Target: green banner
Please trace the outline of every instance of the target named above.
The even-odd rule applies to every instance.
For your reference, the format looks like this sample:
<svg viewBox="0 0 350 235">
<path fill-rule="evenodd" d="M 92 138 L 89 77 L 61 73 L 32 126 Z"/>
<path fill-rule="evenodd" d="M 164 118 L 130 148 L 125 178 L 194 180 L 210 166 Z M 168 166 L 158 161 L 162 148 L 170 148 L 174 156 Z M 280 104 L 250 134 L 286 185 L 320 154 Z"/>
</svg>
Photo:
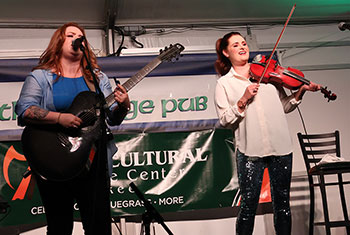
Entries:
<svg viewBox="0 0 350 235">
<path fill-rule="evenodd" d="M 115 142 L 119 149 L 113 160 L 113 174 L 111 180 L 111 208 L 113 217 L 143 214 L 145 210 L 143 203 L 128 185 L 133 182 L 160 213 L 212 208 L 229 207 L 237 204 L 235 198 L 237 198 L 238 190 L 235 161 L 233 159 L 233 149 L 232 131 L 223 129 L 206 130 L 187 132 L 144 133 L 115 135 Z M 37 188 L 35 187 L 31 199 L 25 196 L 30 190 L 29 180 L 31 176 L 23 179 L 23 173 L 29 168 L 22 153 L 21 145 L 19 141 L 14 142 L 1 142 L 0 149 L 0 194 L 4 201 L 8 202 L 7 213 L 0 214 L 0 226 L 13 226 L 41 222 L 45 221 L 44 211 Z"/>
<path fill-rule="evenodd" d="M 223 193 L 223 189 L 228 188 L 236 165 L 232 160 L 232 132 L 228 130 L 203 130 L 205 131 L 187 132 L 157 133 L 150 133 L 130 135 L 119 135 L 115 137 L 119 148 L 114 164 L 112 182 L 112 209 L 114 213 L 119 215 L 128 214 L 138 214 L 144 211 L 138 198 L 129 187 L 129 182 L 134 182 L 145 195 L 160 212 L 171 212 L 187 210 L 214 208 L 231 206 L 237 187 L 232 187 L 234 190 L 227 194 Z"/>
</svg>

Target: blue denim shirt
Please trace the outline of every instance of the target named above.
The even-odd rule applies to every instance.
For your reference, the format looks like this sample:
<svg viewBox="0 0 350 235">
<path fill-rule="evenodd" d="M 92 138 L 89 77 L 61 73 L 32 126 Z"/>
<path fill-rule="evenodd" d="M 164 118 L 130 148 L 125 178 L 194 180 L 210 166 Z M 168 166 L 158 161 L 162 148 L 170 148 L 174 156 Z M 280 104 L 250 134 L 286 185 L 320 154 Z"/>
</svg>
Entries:
<svg viewBox="0 0 350 235">
<path fill-rule="evenodd" d="M 53 100 L 53 84 L 54 80 L 53 76 L 54 74 L 49 70 L 37 69 L 30 73 L 26 78 L 21 91 L 20 96 L 15 107 L 15 111 L 18 116 L 18 126 L 24 126 L 23 119 L 23 114 L 29 107 L 34 105 L 50 111 L 56 111 Z M 100 71 L 99 76 L 99 86 L 105 97 L 112 93 L 112 88 L 109 82 L 107 75 Z M 114 140 L 108 142 L 107 146 L 108 162 L 109 172 L 111 175 L 112 169 L 112 158 L 117 150 Z M 110 110 L 113 110 L 117 104 L 117 102 L 110 107 Z M 109 125 L 113 125 L 113 121 L 107 120 Z"/>
</svg>

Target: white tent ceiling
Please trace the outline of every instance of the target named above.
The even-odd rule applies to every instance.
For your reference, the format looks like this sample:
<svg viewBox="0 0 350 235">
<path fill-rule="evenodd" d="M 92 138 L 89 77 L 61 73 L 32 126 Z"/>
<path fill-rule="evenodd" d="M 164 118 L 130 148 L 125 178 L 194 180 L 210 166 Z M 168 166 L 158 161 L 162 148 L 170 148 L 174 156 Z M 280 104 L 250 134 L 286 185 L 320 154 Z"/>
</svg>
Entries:
<svg viewBox="0 0 350 235">
<path fill-rule="evenodd" d="M 183 25 L 199 26 L 204 25 L 233 25 L 256 24 L 280 24 L 284 22 L 295 2 L 297 7 L 291 20 L 290 24 L 338 22 L 350 20 L 350 0 L 269 0 L 265 1 L 255 0 L 137 0 L 45 0 L 0 0 L 0 28 L 55 28 L 63 23 L 70 21 L 75 21 L 87 28 L 109 29 L 113 26 L 138 25 L 149 27 Z"/>
<path fill-rule="evenodd" d="M 95 42 L 96 47 L 101 49 L 100 55 L 109 54 L 116 51 L 119 44 L 123 45 L 121 37 L 115 37 L 116 33 L 127 36 L 143 34 L 147 31 L 151 37 L 161 32 L 164 40 L 167 31 L 175 30 L 181 27 L 186 29 L 211 28 L 218 29 L 239 26 L 250 31 L 250 25 L 256 29 L 261 29 L 267 24 L 272 31 L 272 26 L 280 27 L 286 20 L 294 4 L 296 4 L 296 8 L 288 25 L 308 25 L 313 27 L 317 24 L 337 24 L 341 22 L 350 22 L 350 0 L 268 0 L 264 1 L 256 0 L 118 0 L 0 0 L 0 26 L 1 32 L 0 36 L 5 46 L 0 53 L 5 57 L 23 55 L 32 56 L 42 52 L 42 45 L 37 41 L 42 41 L 43 34 L 48 36 L 47 32 L 35 29 L 55 29 L 64 23 L 73 21 L 78 23 L 86 29 L 98 30 L 96 37 L 101 38 L 100 30 L 103 32 L 102 40 Z M 27 40 L 28 48 L 13 40 L 8 40 L 15 38 L 19 40 L 26 37 L 22 35 L 33 35 L 33 32 L 39 35 L 32 40 Z M 144 43 L 149 42 L 149 47 L 157 47 L 156 43 L 150 43 L 150 38 L 144 37 Z M 340 40 L 336 46 L 347 46 L 350 42 Z M 213 42 L 205 44 L 197 41 L 196 45 L 208 44 L 212 46 Z M 269 46 L 259 45 L 263 48 L 269 48 Z M 199 37 L 203 41 L 205 37 Z M 149 32 L 156 32 L 154 35 Z M 25 54 L 30 50 L 29 55 Z"/>
</svg>

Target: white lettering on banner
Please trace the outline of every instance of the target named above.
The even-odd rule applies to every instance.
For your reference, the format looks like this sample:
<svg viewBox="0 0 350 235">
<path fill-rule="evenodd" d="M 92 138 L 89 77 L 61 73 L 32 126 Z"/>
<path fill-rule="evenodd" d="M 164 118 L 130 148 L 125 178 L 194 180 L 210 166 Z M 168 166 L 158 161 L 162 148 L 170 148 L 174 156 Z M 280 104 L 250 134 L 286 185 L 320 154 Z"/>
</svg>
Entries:
<svg viewBox="0 0 350 235">
<path fill-rule="evenodd" d="M 132 194 L 135 193 L 131 187 L 129 186 L 128 185 L 127 190 L 122 186 L 116 186 L 114 185 L 115 186 L 112 185 L 110 188 L 110 193 L 112 196 L 115 192 L 119 194 L 123 194 L 127 192 Z M 113 184 L 113 180 L 112 179 L 112 184 Z M 114 180 L 117 181 L 117 179 Z"/>
<path fill-rule="evenodd" d="M 32 215 L 38 215 L 45 214 L 45 210 L 44 206 L 35 206 L 37 207 L 32 207 L 30 211 Z M 78 211 L 79 209 L 77 205 L 77 203 L 75 203 L 73 207 L 74 209 L 74 210 Z"/>
<path fill-rule="evenodd" d="M 182 204 L 184 203 L 184 199 L 183 196 L 179 196 L 181 197 L 174 197 L 160 198 L 158 201 L 160 202 L 157 204 L 162 205 L 169 205 Z"/>
<path fill-rule="evenodd" d="M 152 201 L 151 199 L 147 199 L 151 204 L 166 205 L 166 206 L 173 205 L 178 205 L 183 204 L 185 203 L 184 198 L 185 197 L 181 195 L 179 196 L 175 196 L 162 198 L 158 198 L 158 200 L 156 200 Z M 139 200 L 121 200 L 119 201 L 112 201 L 110 202 L 111 208 L 129 208 L 144 207 L 144 205 L 143 201 Z M 45 208 L 42 206 L 39 206 L 31 208 L 31 214 L 34 215 L 38 215 L 45 214 Z M 74 207 L 75 210 L 79 210 L 77 204 L 75 202 Z"/>
<path fill-rule="evenodd" d="M 160 171 L 156 170 L 146 171 L 140 171 L 140 172 L 135 169 L 130 169 L 127 173 L 127 179 L 132 181 L 136 181 L 139 177 L 142 181 L 155 180 L 164 179 L 168 176 L 171 178 L 176 178 L 180 176 L 184 175 L 185 169 L 173 170 L 169 170 L 169 172 L 167 172 L 163 167 Z"/>
<path fill-rule="evenodd" d="M 128 208 L 143 207 L 143 202 L 139 200 L 124 200 L 122 201 L 111 201 L 111 208 Z"/>
<path fill-rule="evenodd" d="M 120 163 L 113 165 L 113 168 L 124 167 L 138 166 L 142 166 L 146 165 L 148 166 L 157 165 L 174 164 L 175 162 L 186 163 L 200 162 L 207 161 L 208 157 L 208 153 L 204 155 L 205 151 L 201 148 L 196 148 L 193 150 L 189 149 L 180 151 L 176 150 L 152 151 L 145 151 L 141 154 L 145 157 L 144 160 L 140 161 L 140 152 L 132 152 L 126 153 L 121 150 L 117 152 L 117 157 L 120 161 Z"/>
<path fill-rule="evenodd" d="M 144 205 L 143 201 L 139 200 L 122 200 L 118 201 L 111 201 L 110 204 L 112 209 L 119 208 L 117 209 L 124 208 L 131 208 L 144 207 Z M 185 204 L 184 197 L 184 196 L 180 195 L 182 196 L 176 196 L 163 198 L 159 198 L 158 200 L 151 201 L 150 199 L 146 199 L 152 203 L 150 204 L 159 205 L 168 205 L 166 206 L 173 205 Z"/>
<path fill-rule="evenodd" d="M 34 207 L 31 209 L 31 213 L 32 215 L 36 215 L 45 214 L 45 210 L 43 206 L 37 206 L 39 207 Z"/>
</svg>

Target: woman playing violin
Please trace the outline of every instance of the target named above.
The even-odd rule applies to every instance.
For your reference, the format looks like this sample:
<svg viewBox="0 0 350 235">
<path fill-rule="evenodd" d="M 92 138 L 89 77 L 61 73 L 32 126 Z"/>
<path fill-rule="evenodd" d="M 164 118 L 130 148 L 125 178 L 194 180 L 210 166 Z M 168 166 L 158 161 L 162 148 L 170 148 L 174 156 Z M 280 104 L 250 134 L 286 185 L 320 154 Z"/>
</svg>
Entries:
<svg viewBox="0 0 350 235">
<path fill-rule="evenodd" d="M 268 83 L 264 84 L 251 82 L 250 77 L 249 48 L 243 36 L 237 32 L 231 32 L 216 41 L 216 50 L 218 58 L 215 63 L 215 68 L 220 77 L 217 82 L 215 93 L 215 105 L 221 126 L 232 128 L 235 136 L 236 156 L 238 176 L 241 197 L 240 210 L 237 218 L 236 231 L 237 235 L 252 234 L 253 230 L 256 211 L 258 204 L 264 170 L 266 166 L 269 172 L 274 215 L 274 223 L 276 234 L 281 235 L 291 234 L 291 215 L 289 202 L 292 167 L 292 143 L 285 114 L 294 110 L 301 101 L 305 91 L 318 91 L 321 86 L 313 83 L 303 85 L 294 93 L 288 96 L 281 85 Z"/>
</svg>

